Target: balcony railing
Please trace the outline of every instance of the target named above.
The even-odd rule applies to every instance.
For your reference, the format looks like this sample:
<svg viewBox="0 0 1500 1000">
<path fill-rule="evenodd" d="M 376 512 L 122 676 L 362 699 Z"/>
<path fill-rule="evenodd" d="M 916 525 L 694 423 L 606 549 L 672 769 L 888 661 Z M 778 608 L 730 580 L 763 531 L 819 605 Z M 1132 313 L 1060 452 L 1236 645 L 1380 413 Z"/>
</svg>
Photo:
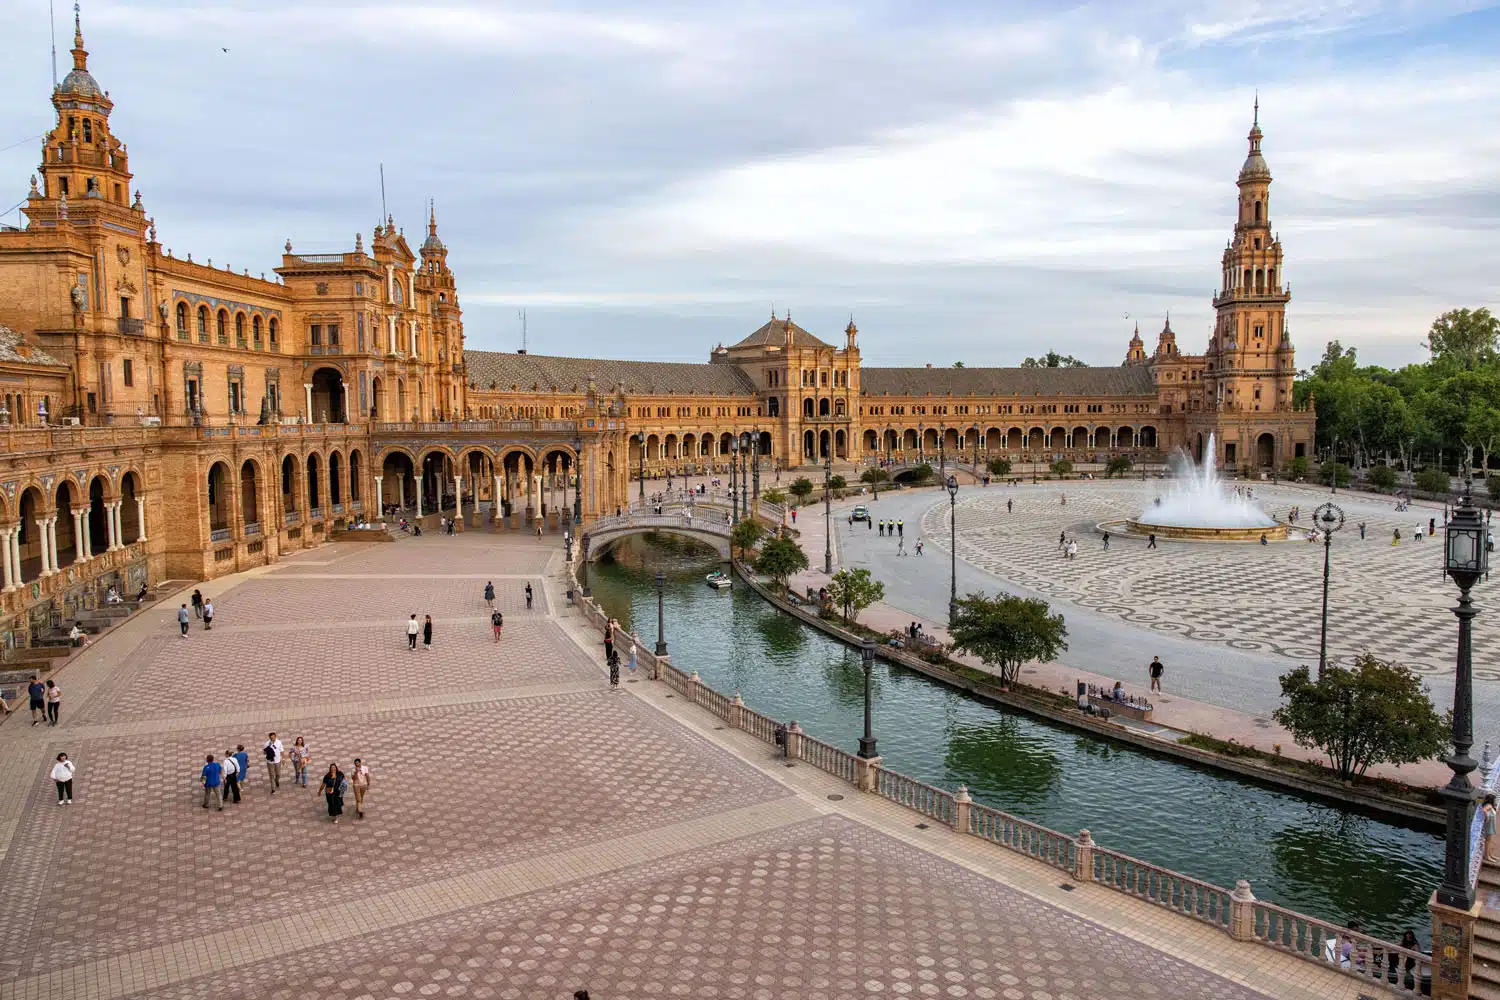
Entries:
<svg viewBox="0 0 1500 1000">
<path fill-rule="evenodd" d="M 345 260 L 345 253 L 332 253 L 330 254 L 301 254 L 293 255 L 293 259 L 306 264 L 342 264 Z"/>
<path fill-rule="evenodd" d="M 144 336 L 144 319 L 128 317 L 117 317 L 117 325 L 118 333 L 123 336 Z"/>
<path fill-rule="evenodd" d="M 230 541 L 231 536 L 231 532 L 229 528 L 211 529 L 211 541 L 215 543 Z"/>
<path fill-rule="evenodd" d="M 291 526 L 300 522 L 301 518 L 301 512 L 297 510 L 288 510 L 284 516 L 284 525 Z"/>
<path fill-rule="evenodd" d="M 312 521 L 319 521 L 323 520 L 324 516 L 323 508 L 319 507 L 312 507 L 310 516 Z"/>
<path fill-rule="evenodd" d="M 261 526 L 259 522 L 247 522 L 243 531 L 247 537 L 260 535 L 261 531 Z"/>
</svg>

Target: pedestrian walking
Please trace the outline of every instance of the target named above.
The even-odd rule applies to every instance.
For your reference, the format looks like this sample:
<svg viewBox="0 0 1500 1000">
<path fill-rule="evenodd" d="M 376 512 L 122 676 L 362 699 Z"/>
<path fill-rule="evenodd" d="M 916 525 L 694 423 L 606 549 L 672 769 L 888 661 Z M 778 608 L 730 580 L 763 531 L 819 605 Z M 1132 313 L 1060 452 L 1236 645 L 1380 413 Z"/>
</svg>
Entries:
<svg viewBox="0 0 1500 1000">
<path fill-rule="evenodd" d="M 1066 558 L 1070 560 L 1075 559 L 1078 551 L 1078 546 L 1076 541 L 1069 541 L 1066 550 Z"/>
<path fill-rule="evenodd" d="M 455 519 L 449 519 L 447 525 L 447 534 L 451 536 L 455 535 L 456 529 L 456 523 Z"/>
<path fill-rule="evenodd" d="M 532 585 L 529 581 L 525 587 L 524 593 L 525 599 L 525 606 L 527 610 L 532 610 L 534 595 Z"/>
<path fill-rule="evenodd" d="M 307 787 L 307 772 L 311 762 L 310 750 L 307 746 L 303 737 L 297 736 L 289 752 L 289 756 L 294 769 L 294 783 L 303 787 Z"/>
<path fill-rule="evenodd" d="M 1011 499 L 1007 499 L 1006 504 L 1008 513 L 1011 513 L 1013 509 L 1013 502 Z"/>
<path fill-rule="evenodd" d="M 905 554 L 904 549 L 904 537 L 898 537 L 898 556 L 904 557 Z"/>
<path fill-rule="evenodd" d="M 51 771 L 51 778 L 55 783 L 57 791 L 57 804 L 60 806 L 72 804 L 73 782 L 76 768 L 65 752 L 57 754 L 55 763 Z"/>
<path fill-rule="evenodd" d="M 1067 541 L 1066 533 L 1065 530 L 1060 532 L 1058 545 L 1059 549 L 1065 549 Z"/>
<path fill-rule="evenodd" d="M 878 537 L 884 537 L 885 533 L 885 523 L 883 519 L 878 521 Z"/>
<path fill-rule="evenodd" d="M 48 721 L 51 726 L 57 726 L 59 719 L 60 705 L 63 695 L 61 687 L 53 680 L 49 678 L 46 682 L 45 696 L 46 704 L 46 713 Z"/>
<path fill-rule="evenodd" d="M 1495 856 L 1493 845 L 1497 829 L 1497 814 L 1500 810 L 1494 793 L 1487 793 L 1484 798 L 1482 807 L 1483 821 L 1483 836 L 1482 851 L 1484 860 L 1493 862 L 1497 860 Z M 56 768 L 54 768 L 54 779 L 56 776 Z M 60 760 L 66 755 L 59 755 Z"/>
<path fill-rule="evenodd" d="M 494 586 L 492 582 L 487 582 L 485 586 L 483 595 L 487 605 L 492 609 L 494 608 L 495 592 Z"/>
<path fill-rule="evenodd" d="M 1108 551 L 1110 547 L 1110 535 L 1108 531 L 1104 531 L 1103 534 L 1103 547 L 1104 551 Z"/>
<path fill-rule="evenodd" d="M 1361 540 L 1364 540 L 1366 536 L 1366 522 L 1359 522 L 1359 531 Z"/>
<path fill-rule="evenodd" d="M 38 676 L 34 676 L 28 685 L 28 692 L 29 706 L 32 716 L 32 725 L 36 726 L 46 718 L 46 706 L 45 701 L 46 687 Z"/>
<path fill-rule="evenodd" d="M 1428 525 L 1428 537 L 1435 537 L 1436 532 L 1435 529 L 1435 517 L 1430 517 Z"/>
<path fill-rule="evenodd" d="M 188 606 L 184 603 L 180 608 L 177 616 L 180 629 L 180 636 L 185 639 L 188 633 L 189 621 Z"/>
<path fill-rule="evenodd" d="M 1153 549 L 1157 548 L 1155 533 L 1148 534 L 1148 549 Z"/>
<path fill-rule="evenodd" d="M 266 762 L 271 794 L 275 793 L 279 787 L 283 747 L 275 732 L 270 732 L 266 743 L 263 748 L 263 752 Z"/>
<path fill-rule="evenodd" d="M 233 755 L 236 763 L 240 787 L 243 791 L 247 785 L 249 774 L 249 756 L 243 744 L 237 744 L 235 753 Z"/>
<path fill-rule="evenodd" d="M 503 614 L 498 610 L 494 610 L 491 615 L 491 620 L 495 643 L 500 642 L 502 633 L 503 623 Z"/>
<path fill-rule="evenodd" d="M 221 761 L 223 780 L 222 798 L 226 802 L 231 801 L 238 804 L 241 800 L 241 795 L 239 787 L 239 781 L 238 764 L 233 755 L 232 751 L 226 749 Z"/>
<path fill-rule="evenodd" d="M 791 510 L 791 519 L 793 526 L 796 523 L 797 511 L 794 506 Z"/>
<path fill-rule="evenodd" d="M 223 769 L 221 764 L 216 761 L 214 755 L 210 753 L 206 757 L 206 762 L 201 771 L 200 776 L 203 792 L 202 808 L 208 809 L 210 802 L 214 802 L 220 812 L 223 808 L 222 784 L 223 778 Z"/>
<path fill-rule="evenodd" d="M 604 628 L 604 644 L 607 662 L 614 657 L 614 641 L 613 636 L 615 623 L 615 619 L 609 618 Z"/>
<path fill-rule="evenodd" d="M 204 600 L 200 590 L 195 589 L 190 598 L 194 617 L 201 620 L 203 615 L 203 608 Z"/>
<path fill-rule="evenodd" d="M 921 556 L 923 552 L 923 542 L 919 537 L 915 544 L 915 551 L 916 555 Z"/>
<path fill-rule="evenodd" d="M 424 616 L 423 628 L 422 632 L 423 636 L 423 645 L 424 651 L 430 651 L 432 642 L 433 623 L 430 614 Z"/>
<path fill-rule="evenodd" d="M 351 770 L 350 778 L 355 801 L 356 815 L 359 819 L 364 818 L 364 801 L 371 785 L 371 770 L 363 764 L 361 758 L 355 758 Z"/>
<path fill-rule="evenodd" d="M 203 611 L 204 631 L 211 630 L 214 613 L 214 607 L 211 599 L 204 601 Z"/>
<path fill-rule="evenodd" d="M 1150 690 L 1158 692 L 1162 691 L 1161 680 L 1165 669 L 1163 664 L 1158 656 L 1154 656 L 1152 661 L 1148 666 L 1148 672 L 1150 679 Z"/>
<path fill-rule="evenodd" d="M 339 818 L 342 814 L 344 797 L 348 790 L 348 782 L 346 777 L 339 769 L 336 763 L 330 762 L 329 768 L 323 777 L 318 790 L 322 792 L 325 798 L 328 814 L 334 824 L 338 823 Z"/>
<path fill-rule="evenodd" d="M 897 528 L 898 538 L 904 539 L 904 520 L 898 519 L 896 523 Z"/>
<path fill-rule="evenodd" d="M 628 660 L 627 665 L 631 674 L 635 673 L 638 667 L 637 650 L 637 644 L 634 634 L 631 634 L 628 649 Z"/>
<path fill-rule="evenodd" d="M 420 630 L 420 626 L 416 619 L 416 615 L 412 613 L 406 627 L 409 650 L 416 650 L 417 637 Z"/>
<path fill-rule="evenodd" d="M 1401 539 L 1401 534 L 1398 526 L 1398 528 L 1393 529 L 1392 546 L 1399 546 Z"/>
<path fill-rule="evenodd" d="M 614 690 L 618 689 L 620 673 L 620 658 L 617 651 L 611 653 L 608 661 L 610 689 Z"/>
</svg>

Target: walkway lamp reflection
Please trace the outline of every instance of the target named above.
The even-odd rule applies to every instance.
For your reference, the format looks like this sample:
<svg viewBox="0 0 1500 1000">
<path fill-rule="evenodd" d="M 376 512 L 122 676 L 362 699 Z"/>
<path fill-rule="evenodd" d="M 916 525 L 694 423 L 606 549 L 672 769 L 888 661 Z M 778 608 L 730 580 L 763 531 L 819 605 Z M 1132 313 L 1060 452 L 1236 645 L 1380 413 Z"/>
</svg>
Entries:
<svg viewBox="0 0 1500 1000">
<path fill-rule="evenodd" d="M 946 485 L 950 500 L 950 588 L 949 623 L 951 627 L 957 612 L 956 583 L 956 497 L 958 490 L 958 483 L 955 476 L 949 475 Z"/>
<path fill-rule="evenodd" d="M 659 571 L 655 575 L 655 579 L 658 601 L 658 636 L 655 648 L 655 655 L 659 657 L 667 655 L 668 649 L 664 634 L 664 592 L 665 576 L 663 572 Z"/>
<path fill-rule="evenodd" d="M 1325 557 L 1323 573 L 1322 610 L 1318 679 L 1322 678 L 1327 662 L 1327 650 L 1326 637 L 1327 631 L 1331 544 L 1333 533 L 1343 527 L 1345 518 L 1341 508 L 1331 503 L 1326 503 L 1314 510 L 1314 523 L 1318 525 L 1323 534 L 1325 549 Z"/>
<path fill-rule="evenodd" d="M 831 466 L 832 454 L 830 449 L 825 459 L 825 564 L 824 573 L 832 576 L 831 527 Z"/>
<path fill-rule="evenodd" d="M 1448 522 L 1445 539 L 1445 564 L 1448 574 L 1460 588 L 1459 604 L 1453 611 L 1459 622 L 1459 628 L 1452 719 L 1453 753 L 1444 759 L 1454 775 L 1442 792 L 1446 808 L 1446 837 L 1443 881 L 1436 894 L 1438 904 L 1468 911 L 1475 903 L 1476 889 L 1470 878 L 1470 832 L 1478 793 L 1469 776 L 1478 764 L 1469 754 L 1473 743 L 1472 720 L 1472 619 L 1478 614 L 1471 601 L 1470 590 L 1489 568 L 1485 523 L 1472 503 L 1472 482 L 1466 482 L 1464 495 Z"/>
<path fill-rule="evenodd" d="M 872 714 L 871 681 L 875 649 L 875 644 L 873 639 L 867 637 L 861 640 L 861 653 L 863 676 L 863 696 L 864 718 L 863 734 L 860 738 L 857 756 L 863 759 L 872 759 L 878 757 L 877 742 L 872 732 Z"/>
</svg>

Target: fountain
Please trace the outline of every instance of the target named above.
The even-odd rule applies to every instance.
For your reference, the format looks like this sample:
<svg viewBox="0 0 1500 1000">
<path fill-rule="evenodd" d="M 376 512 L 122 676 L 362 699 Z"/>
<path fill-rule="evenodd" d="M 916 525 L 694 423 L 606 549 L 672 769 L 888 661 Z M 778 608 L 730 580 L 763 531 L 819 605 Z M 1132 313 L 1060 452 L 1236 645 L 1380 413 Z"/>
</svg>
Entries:
<svg viewBox="0 0 1500 1000">
<path fill-rule="evenodd" d="M 1288 526 L 1272 518 L 1250 499 L 1227 491 L 1217 473 L 1215 436 L 1210 433 L 1203 464 L 1195 467 L 1184 453 L 1175 460 L 1176 472 L 1169 494 L 1157 499 L 1134 518 L 1124 522 L 1127 529 L 1136 534 L 1186 540 L 1257 541 L 1264 535 L 1270 540 L 1285 540 L 1288 536 Z"/>
</svg>

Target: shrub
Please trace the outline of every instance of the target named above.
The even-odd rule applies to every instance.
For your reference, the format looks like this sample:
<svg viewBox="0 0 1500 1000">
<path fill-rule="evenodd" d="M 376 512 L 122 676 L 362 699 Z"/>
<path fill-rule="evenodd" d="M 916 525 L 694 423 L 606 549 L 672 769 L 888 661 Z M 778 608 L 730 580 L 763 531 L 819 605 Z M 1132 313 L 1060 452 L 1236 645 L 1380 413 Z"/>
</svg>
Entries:
<svg viewBox="0 0 1500 1000">
<path fill-rule="evenodd" d="M 1368 479 L 1371 485 L 1379 489 L 1386 490 L 1392 489 L 1397 484 L 1397 474 L 1392 468 L 1386 465 L 1376 465 L 1368 470 Z"/>
<path fill-rule="evenodd" d="M 1415 482 L 1419 489 L 1434 493 L 1445 493 L 1449 491 L 1450 485 L 1450 478 L 1447 472 L 1440 468 L 1427 468 L 1415 474 Z"/>
<path fill-rule="evenodd" d="M 1338 486 L 1347 486 L 1351 480 L 1351 474 L 1347 465 L 1334 461 L 1327 461 L 1320 466 L 1319 478 L 1325 485 Z"/>
<path fill-rule="evenodd" d="M 1132 468 L 1132 462 L 1128 457 L 1122 456 L 1117 456 L 1110 459 L 1106 466 L 1105 475 L 1107 479 L 1118 475 L 1122 476 L 1130 472 Z"/>
<path fill-rule="evenodd" d="M 992 458 L 987 463 L 987 469 L 992 475 L 1000 477 L 1008 476 L 1011 472 L 1012 468 L 1012 464 L 1008 458 Z"/>
<path fill-rule="evenodd" d="M 1050 463 L 1050 469 L 1052 473 L 1060 478 L 1065 477 L 1073 472 L 1073 463 L 1067 459 L 1061 459 Z"/>
<path fill-rule="evenodd" d="M 833 490 L 843 490 L 847 484 L 845 477 L 841 475 L 832 475 L 828 482 L 829 488 Z"/>
<path fill-rule="evenodd" d="M 1304 479 L 1308 476 L 1310 469 L 1309 460 L 1304 456 L 1297 456 L 1289 460 L 1286 471 L 1288 476 L 1295 479 Z"/>
</svg>

